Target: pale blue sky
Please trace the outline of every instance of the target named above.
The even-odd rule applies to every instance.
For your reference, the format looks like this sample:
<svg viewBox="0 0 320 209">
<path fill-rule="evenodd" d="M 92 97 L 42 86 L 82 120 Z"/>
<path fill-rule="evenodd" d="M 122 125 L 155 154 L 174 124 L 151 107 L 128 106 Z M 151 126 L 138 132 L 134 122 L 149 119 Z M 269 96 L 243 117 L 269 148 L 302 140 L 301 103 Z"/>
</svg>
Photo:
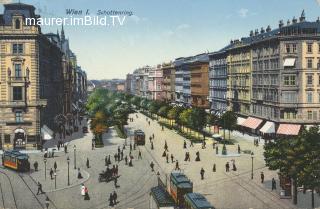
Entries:
<svg viewBox="0 0 320 209">
<path fill-rule="evenodd" d="M 115 78 L 124 78 L 127 73 L 131 72 L 136 68 L 147 64 L 152 65 L 172 60 L 177 57 L 194 55 L 200 53 L 218 50 L 227 44 L 232 39 L 240 38 L 248 35 L 249 31 L 269 25 L 273 28 L 277 27 L 279 19 L 283 19 L 285 23 L 289 19 L 300 16 L 302 9 L 305 9 L 307 20 L 314 21 L 320 14 L 320 4 L 315 0 L 160 0 L 53 0 L 21 0 L 21 2 L 35 5 L 42 17 L 68 17 L 64 10 L 71 8 L 84 10 L 89 9 L 93 13 L 100 9 L 111 10 L 129 10 L 133 12 L 134 16 L 126 20 L 124 26 L 120 26 L 111 28 L 99 26 L 84 26 L 80 27 L 70 26 L 65 27 L 66 36 L 69 37 L 72 50 L 77 54 L 78 62 L 87 73 L 90 79 Z M 43 32 L 56 32 L 58 26 L 43 27 Z"/>
</svg>

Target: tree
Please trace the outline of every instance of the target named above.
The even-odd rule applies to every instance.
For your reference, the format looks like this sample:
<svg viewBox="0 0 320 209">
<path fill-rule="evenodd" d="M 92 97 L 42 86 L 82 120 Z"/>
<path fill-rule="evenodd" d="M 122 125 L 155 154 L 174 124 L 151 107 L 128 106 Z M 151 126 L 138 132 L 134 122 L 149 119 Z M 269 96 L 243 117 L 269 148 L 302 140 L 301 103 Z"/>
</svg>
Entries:
<svg viewBox="0 0 320 209">
<path fill-rule="evenodd" d="M 206 124 L 209 124 L 207 125 L 212 126 L 217 125 L 218 121 L 219 121 L 219 117 L 218 117 L 215 115 L 209 113 L 209 114 L 206 115 Z M 210 128 L 210 134 L 211 132 L 211 126 Z"/>
<path fill-rule="evenodd" d="M 193 129 L 197 131 L 199 134 L 199 132 L 203 133 L 203 135 L 204 141 L 205 139 L 205 134 L 203 132 L 203 129 L 206 124 L 206 115 L 207 115 L 204 109 L 200 108 L 194 108 L 192 109 L 191 110 L 191 114 L 189 118 L 189 123 Z"/>
<path fill-rule="evenodd" d="M 226 112 L 222 115 L 222 116 L 220 120 L 220 123 L 224 129 L 224 141 L 225 139 L 225 130 L 227 129 L 229 132 L 229 141 L 231 137 L 230 136 L 230 132 L 231 132 L 236 128 L 237 122 L 237 118 L 236 114 L 232 111 L 228 111 Z"/>
<path fill-rule="evenodd" d="M 179 120 L 178 120 L 181 125 L 187 127 L 191 128 L 189 127 L 191 127 L 191 122 L 190 124 L 192 111 L 191 109 L 184 109 L 179 115 Z"/>
<path fill-rule="evenodd" d="M 170 120 L 175 120 L 173 121 L 178 122 L 179 116 L 182 111 L 182 108 L 178 107 L 174 107 L 172 108 L 168 111 L 167 116 Z M 171 126 L 173 125 L 171 122 Z"/>
</svg>

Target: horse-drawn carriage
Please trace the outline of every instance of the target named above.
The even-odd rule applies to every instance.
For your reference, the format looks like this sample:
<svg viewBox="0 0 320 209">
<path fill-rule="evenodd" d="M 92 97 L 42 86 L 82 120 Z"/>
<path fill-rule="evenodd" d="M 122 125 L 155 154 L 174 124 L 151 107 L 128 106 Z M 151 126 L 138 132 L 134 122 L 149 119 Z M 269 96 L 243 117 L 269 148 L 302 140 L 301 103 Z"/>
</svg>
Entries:
<svg viewBox="0 0 320 209">
<path fill-rule="evenodd" d="M 101 171 L 103 172 L 99 173 L 98 181 L 101 182 L 108 182 L 112 181 L 116 178 L 118 178 L 118 176 L 113 175 L 112 170 L 113 169 L 108 169 L 105 171 Z"/>
</svg>

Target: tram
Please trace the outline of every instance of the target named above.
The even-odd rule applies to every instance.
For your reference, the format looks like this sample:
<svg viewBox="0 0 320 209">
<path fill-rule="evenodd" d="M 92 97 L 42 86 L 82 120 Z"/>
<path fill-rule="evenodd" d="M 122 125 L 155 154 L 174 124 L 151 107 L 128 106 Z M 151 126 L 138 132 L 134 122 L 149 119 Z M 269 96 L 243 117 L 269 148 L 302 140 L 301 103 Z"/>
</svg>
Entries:
<svg viewBox="0 0 320 209">
<path fill-rule="evenodd" d="M 215 209 L 207 200 L 204 196 L 198 193 L 187 193 L 189 194 L 185 194 L 184 197 L 185 204 L 184 208 L 189 209 Z"/>
<path fill-rule="evenodd" d="M 173 198 L 175 202 L 179 207 L 184 208 L 185 204 L 184 194 L 191 193 L 193 192 L 193 183 L 189 180 L 185 174 L 178 172 L 172 172 L 170 176 L 170 193 Z"/>
<path fill-rule="evenodd" d="M 142 130 L 138 129 L 139 130 L 135 130 L 134 133 L 134 143 L 137 145 L 145 145 L 145 134 Z"/>
<path fill-rule="evenodd" d="M 2 156 L 2 165 L 5 167 L 21 172 L 26 172 L 30 170 L 30 164 L 28 158 L 29 158 L 27 154 L 20 153 L 18 150 L 9 150 L 4 152 Z"/>
</svg>

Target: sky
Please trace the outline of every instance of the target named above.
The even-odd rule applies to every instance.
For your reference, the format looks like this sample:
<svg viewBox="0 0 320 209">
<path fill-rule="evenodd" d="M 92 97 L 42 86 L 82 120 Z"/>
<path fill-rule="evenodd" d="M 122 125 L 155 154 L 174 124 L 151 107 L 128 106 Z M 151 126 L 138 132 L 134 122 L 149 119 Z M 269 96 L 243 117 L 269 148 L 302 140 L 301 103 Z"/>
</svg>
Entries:
<svg viewBox="0 0 320 209">
<path fill-rule="evenodd" d="M 233 39 L 238 39 L 249 35 L 249 31 L 265 27 L 277 28 L 280 18 L 286 23 L 288 19 L 292 20 L 293 17 L 299 17 L 304 8 L 307 21 L 315 21 L 320 14 L 320 0 L 160 0 L 39 0 L 21 0 L 21 3 L 32 4 L 37 8 L 36 13 L 44 17 L 70 17 L 66 13 L 66 9 L 82 10 L 84 14 L 88 8 L 91 16 L 95 16 L 98 10 L 132 11 L 133 15 L 126 17 L 123 26 L 118 24 L 114 27 L 96 26 L 64 26 L 65 33 L 69 40 L 71 49 L 77 56 L 78 63 L 87 73 L 89 79 L 100 79 L 125 78 L 127 73 L 132 73 L 134 69 L 146 65 L 155 65 L 172 60 L 179 57 L 195 55 L 200 53 L 216 51 L 228 44 Z M 42 26 L 43 33 L 60 31 L 62 26 Z M 16 0 L 0 0 L 0 3 L 19 2 Z"/>
</svg>

